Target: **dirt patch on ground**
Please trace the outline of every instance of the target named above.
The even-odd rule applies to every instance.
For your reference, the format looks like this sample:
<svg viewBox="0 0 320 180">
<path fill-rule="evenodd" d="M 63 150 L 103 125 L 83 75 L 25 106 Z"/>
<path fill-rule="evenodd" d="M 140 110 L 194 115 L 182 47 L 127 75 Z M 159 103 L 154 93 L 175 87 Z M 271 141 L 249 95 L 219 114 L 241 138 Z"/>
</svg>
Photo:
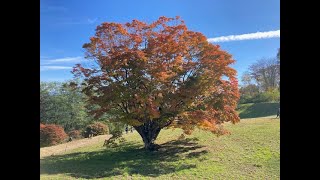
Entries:
<svg viewBox="0 0 320 180">
<path fill-rule="evenodd" d="M 105 139 L 108 139 L 112 136 L 110 135 L 102 135 L 94 137 L 77 140 L 73 140 L 73 141 L 62 144 L 57 145 L 48 147 L 40 148 L 40 159 L 41 159 L 48 156 L 62 154 L 68 151 L 78 148 L 101 142 L 103 145 L 103 143 Z"/>
</svg>

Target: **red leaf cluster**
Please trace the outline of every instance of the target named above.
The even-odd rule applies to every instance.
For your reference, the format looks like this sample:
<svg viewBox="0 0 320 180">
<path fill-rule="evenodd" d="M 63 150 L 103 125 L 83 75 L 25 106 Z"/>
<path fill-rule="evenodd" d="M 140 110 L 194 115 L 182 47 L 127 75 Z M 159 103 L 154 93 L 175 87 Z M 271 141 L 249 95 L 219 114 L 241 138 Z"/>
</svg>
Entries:
<svg viewBox="0 0 320 180">
<path fill-rule="evenodd" d="M 69 132 L 68 131 L 68 136 L 73 138 L 75 139 L 79 139 L 83 136 L 81 136 L 81 132 L 78 130 L 73 130 Z"/>
<path fill-rule="evenodd" d="M 85 137 L 89 137 L 89 135 L 95 136 L 100 135 L 107 134 L 109 133 L 109 129 L 107 125 L 101 122 L 94 122 L 94 123 L 87 126 L 85 132 Z"/>
<path fill-rule="evenodd" d="M 40 146 L 49 146 L 58 144 L 64 141 L 67 137 L 67 135 L 62 127 L 58 125 L 52 124 L 43 125 L 45 124 L 40 124 Z"/>
</svg>

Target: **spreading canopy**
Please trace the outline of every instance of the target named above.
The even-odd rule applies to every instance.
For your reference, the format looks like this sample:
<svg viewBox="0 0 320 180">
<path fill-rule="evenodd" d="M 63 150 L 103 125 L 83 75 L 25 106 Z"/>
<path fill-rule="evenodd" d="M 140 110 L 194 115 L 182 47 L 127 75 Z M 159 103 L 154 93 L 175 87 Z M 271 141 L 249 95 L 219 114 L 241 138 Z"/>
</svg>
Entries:
<svg viewBox="0 0 320 180">
<path fill-rule="evenodd" d="M 83 45 L 88 61 L 93 63 L 86 66 L 78 64 L 74 67 L 73 73 L 78 77 L 83 77 L 83 91 L 89 98 L 89 103 L 96 106 L 91 112 L 97 117 L 107 113 L 115 114 L 115 120 L 124 122 L 136 128 L 152 123 L 159 129 L 170 126 L 183 129 L 189 135 L 196 126 L 213 132 L 217 134 L 222 134 L 226 132 L 219 125 L 230 120 L 233 124 L 240 120 L 235 110 L 239 98 L 238 83 L 235 70 L 228 65 L 235 63 L 231 55 L 220 49 L 219 45 L 214 45 L 207 42 L 207 38 L 202 33 L 190 31 L 179 17 L 173 18 L 160 17 L 157 21 L 149 24 L 136 20 L 126 24 L 112 23 L 103 23 L 97 27 L 95 35 L 90 38 L 90 42 Z"/>
</svg>

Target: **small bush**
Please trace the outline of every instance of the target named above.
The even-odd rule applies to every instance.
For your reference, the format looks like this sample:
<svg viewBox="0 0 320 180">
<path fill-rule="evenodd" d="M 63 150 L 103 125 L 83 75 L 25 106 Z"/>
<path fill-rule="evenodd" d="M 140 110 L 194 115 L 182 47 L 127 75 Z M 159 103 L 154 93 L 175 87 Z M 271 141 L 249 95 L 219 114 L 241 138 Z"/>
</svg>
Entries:
<svg viewBox="0 0 320 180">
<path fill-rule="evenodd" d="M 44 128 L 45 126 L 45 125 L 40 123 L 40 130 Z"/>
<path fill-rule="evenodd" d="M 41 126 L 40 124 L 40 145 L 41 147 L 54 145 L 63 142 L 67 137 L 67 135 L 62 127 L 58 125 L 52 124 L 48 124 L 50 125 L 45 125 Z"/>
<path fill-rule="evenodd" d="M 43 137 L 42 133 L 45 126 L 45 125 L 40 123 L 40 145 L 43 146 L 41 145 L 44 140 L 43 141 Z"/>
<path fill-rule="evenodd" d="M 240 104 L 253 103 L 254 100 L 252 99 L 255 97 L 248 95 L 244 94 L 246 95 L 241 95 L 239 102 Z"/>
<path fill-rule="evenodd" d="M 280 100 L 280 91 L 276 89 L 272 89 L 274 90 L 270 90 L 266 92 L 265 93 L 268 98 L 268 101 L 271 102 L 279 102 Z"/>
<path fill-rule="evenodd" d="M 252 96 L 245 94 L 241 95 L 239 102 L 240 104 L 253 103 L 270 102 L 279 102 L 280 100 L 280 93 L 278 89 L 270 89 L 272 90 L 267 90 L 269 91 L 259 93 Z"/>
<path fill-rule="evenodd" d="M 116 147 L 121 143 L 122 143 L 126 142 L 125 138 L 122 137 L 122 133 L 118 131 L 117 132 L 113 132 L 112 137 L 106 140 L 105 141 L 103 145 L 103 146 L 108 147 Z"/>
<path fill-rule="evenodd" d="M 107 134 L 109 133 L 109 130 L 107 125 L 103 123 L 99 122 L 96 122 L 87 126 L 85 131 L 84 132 L 84 137 L 88 138 L 88 137 L 100 135 Z"/>
<path fill-rule="evenodd" d="M 279 102 L 280 98 L 280 92 L 278 90 L 274 89 L 275 90 L 270 90 L 259 94 L 254 100 L 255 103 L 264 102 Z"/>
<path fill-rule="evenodd" d="M 264 92 L 259 94 L 251 100 L 253 100 L 253 104 L 254 103 L 269 102 L 270 101 L 268 95 Z"/>
<path fill-rule="evenodd" d="M 82 136 L 80 131 L 78 130 L 73 130 L 68 133 L 69 137 L 72 137 L 74 139 L 80 139 Z"/>
</svg>

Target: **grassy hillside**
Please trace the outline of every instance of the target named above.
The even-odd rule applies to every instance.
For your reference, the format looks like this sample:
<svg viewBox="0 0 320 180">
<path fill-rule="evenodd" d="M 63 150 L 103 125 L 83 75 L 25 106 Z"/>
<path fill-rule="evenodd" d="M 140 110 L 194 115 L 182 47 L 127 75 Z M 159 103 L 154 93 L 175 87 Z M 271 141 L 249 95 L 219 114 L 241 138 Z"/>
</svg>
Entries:
<svg viewBox="0 0 320 180">
<path fill-rule="evenodd" d="M 182 140 L 177 140 L 182 130 L 162 130 L 156 143 L 161 144 L 162 148 L 157 152 L 147 153 L 141 149 L 142 145 L 141 139 L 136 132 L 125 135 L 127 141 L 121 146 L 117 148 L 106 148 L 102 147 L 103 141 L 95 144 L 68 151 L 64 154 L 55 156 L 47 157 L 40 161 L 41 166 L 40 171 L 41 179 L 134 179 L 244 179 L 279 179 L 280 173 L 280 128 L 279 119 L 263 118 L 259 118 L 248 121 L 243 121 L 235 125 L 230 124 L 226 124 L 226 128 L 233 134 L 217 137 L 208 132 L 197 130 L 191 135 Z"/>
<path fill-rule="evenodd" d="M 239 104 L 237 110 L 241 119 L 248 118 L 254 118 L 259 117 L 272 116 L 276 117 L 277 111 L 280 106 L 278 102 L 277 104 L 276 102 L 274 103 L 253 103 L 243 104 Z"/>
</svg>

